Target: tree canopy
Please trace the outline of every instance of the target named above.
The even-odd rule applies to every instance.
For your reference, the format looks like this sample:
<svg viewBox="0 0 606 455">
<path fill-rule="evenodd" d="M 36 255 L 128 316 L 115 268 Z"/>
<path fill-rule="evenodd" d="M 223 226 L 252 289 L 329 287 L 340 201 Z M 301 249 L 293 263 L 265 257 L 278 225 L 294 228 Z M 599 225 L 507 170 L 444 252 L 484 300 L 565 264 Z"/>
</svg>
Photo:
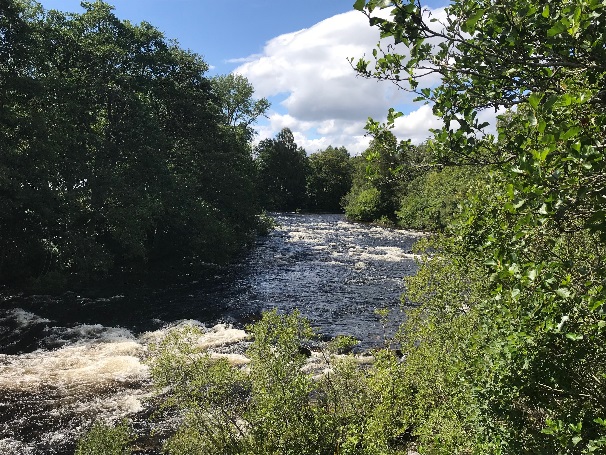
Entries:
<svg viewBox="0 0 606 455">
<path fill-rule="evenodd" d="M 265 98 L 255 100 L 253 97 L 254 93 L 254 87 L 244 76 L 231 73 L 229 74 L 216 76 L 211 79 L 213 90 L 218 99 L 220 107 L 224 116 L 224 122 L 230 126 L 242 129 L 247 137 L 252 137 L 253 133 L 251 126 L 260 116 L 264 116 L 270 105 L 269 101 Z"/>
<path fill-rule="evenodd" d="M 308 210 L 315 211 L 337 213 L 342 211 L 341 203 L 342 199 L 350 189 L 352 184 L 352 169 L 349 152 L 343 147 L 336 148 L 330 146 L 323 150 L 319 151 L 310 155 L 309 160 L 310 171 L 307 180 L 307 188 Z"/>
<path fill-rule="evenodd" d="M 247 141 L 227 127 L 221 108 L 228 102 L 214 94 L 212 82 L 204 75 L 209 66 L 197 55 L 183 50 L 148 23 L 133 25 L 114 16 L 111 6 L 103 2 L 83 2 L 84 13 L 70 14 L 43 10 L 33 2 L 4 1 L 0 18 L 0 98 L 0 139 L 3 149 L 0 158 L 0 281 L 96 279 L 112 273 L 204 262 L 225 261 L 248 242 L 255 223 L 256 204 L 253 188 L 254 168 Z M 239 101 L 245 105 L 252 94 L 245 92 Z"/>
<path fill-rule="evenodd" d="M 257 182 L 260 200 L 264 208 L 274 211 L 293 211 L 303 209 L 306 204 L 306 181 L 309 170 L 308 158 L 306 152 L 296 144 L 291 130 L 285 127 L 274 139 L 265 139 L 256 146 L 254 152 L 258 171 Z"/>
</svg>

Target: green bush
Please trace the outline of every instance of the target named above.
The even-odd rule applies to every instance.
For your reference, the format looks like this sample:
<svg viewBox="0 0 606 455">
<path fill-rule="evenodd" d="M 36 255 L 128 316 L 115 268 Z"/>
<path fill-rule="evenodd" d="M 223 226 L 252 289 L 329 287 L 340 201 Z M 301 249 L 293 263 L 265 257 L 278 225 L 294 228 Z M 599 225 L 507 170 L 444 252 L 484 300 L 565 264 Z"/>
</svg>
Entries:
<svg viewBox="0 0 606 455">
<path fill-rule="evenodd" d="M 74 455 L 128 455 L 133 452 L 129 448 L 134 439 L 133 435 L 127 423 L 123 422 L 114 427 L 103 423 L 98 422 L 93 425 L 89 431 L 79 442 Z"/>
<path fill-rule="evenodd" d="M 380 191 L 374 187 L 370 187 L 368 188 L 362 189 L 358 192 L 351 192 L 344 198 L 344 207 L 347 218 L 354 221 L 373 221 L 381 217 L 383 212 L 382 206 L 381 195 Z"/>
<path fill-rule="evenodd" d="M 208 353 L 197 348 L 196 338 L 202 334 L 197 328 L 190 327 L 173 331 L 151 349 L 149 362 L 155 386 L 165 397 L 165 405 L 181 411 L 183 419 L 175 434 L 165 442 L 164 450 L 170 454 L 327 454 L 371 455 L 404 453 L 411 440 L 410 427 L 402 405 L 408 398 L 408 384 L 400 379 L 404 366 L 390 350 L 376 351 L 374 365 L 362 368 L 353 355 L 343 355 L 338 353 L 350 350 L 357 341 L 349 337 L 341 337 L 332 342 L 321 355 L 327 368 L 316 376 L 304 369 L 307 359 L 302 349 L 314 335 L 308 323 L 297 314 L 281 315 L 274 311 L 264 314 L 262 320 L 249 328 L 254 339 L 248 351 L 250 363 L 246 369 L 231 366 L 223 359 L 212 359 Z"/>
<path fill-rule="evenodd" d="M 278 226 L 276 220 L 265 212 L 263 212 L 257 216 L 257 225 L 256 229 L 257 235 L 266 236 Z"/>
<path fill-rule="evenodd" d="M 400 202 L 400 208 L 397 212 L 398 225 L 405 228 L 434 231 L 441 231 L 445 228 L 459 209 L 460 203 L 468 196 L 469 190 L 482 174 L 482 169 L 466 167 L 448 167 L 441 170 L 434 170 L 421 175 L 408 184 L 407 189 Z"/>
</svg>

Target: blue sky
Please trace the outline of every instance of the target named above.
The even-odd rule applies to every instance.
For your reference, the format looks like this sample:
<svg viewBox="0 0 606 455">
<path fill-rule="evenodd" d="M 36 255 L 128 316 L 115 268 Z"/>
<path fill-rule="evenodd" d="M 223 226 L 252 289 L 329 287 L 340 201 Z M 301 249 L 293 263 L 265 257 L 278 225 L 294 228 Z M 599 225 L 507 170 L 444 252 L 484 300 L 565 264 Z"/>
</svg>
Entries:
<svg viewBox="0 0 606 455">
<path fill-rule="evenodd" d="M 108 0 L 115 8 L 115 14 L 122 19 L 126 19 L 136 23 L 147 21 L 163 32 L 167 38 L 177 39 L 182 46 L 204 56 L 207 63 L 213 66 L 213 73 L 225 74 L 235 69 L 237 65 L 228 63 L 228 60 L 242 58 L 262 51 L 265 42 L 279 35 L 309 27 L 322 20 L 331 16 L 352 10 L 353 0 L 306 0 L 297 2 L 286 0 L 233 0 L 229 1 L 193 0 Z M 38 0 L 45 8 L 71 12 L 81 12 L 80 0 Z"/>
<path fill-rule="evenodd" d="M 396 90 L 389 84 L 357 78 L 346 59 L 370 54 L 379 39 L 378 32 L 370 27 L 366 18 L 352 8 L 353 0 L 234 0 L 228 1 L 190 0 L 110 0 L 118 17 L 136 23 L 147 21 L 163 32 L 167 38 L 176 39 L 182 47 L 202 55 L 211 68 L 209 75 L 224 74 L 234 71 L 247 77 L 254 86 L 257 95 L 266 97 L 273 103 L 267 117 L 259 122 L 257 140 L 275 136 L 284 126 L 293 130 L 296 142 L 311 153 L 329 146 L 346 146 L 352 154 L 362 153 L 370 139 L 365 137 L 363 127 L 368 117 L 383 118 L 389 107 L 395 106 L 407 115 L 398 122 L 395 132 L 401 138 L 420 142 L 429 136 L 429 129 L 440 125 L 432 115 L 430 107 L 412 103 L 410 95 Z M 45 9 L 81 12 L 80 0 L 40 0 Z M 424 3 L 437 15 L 442 14 L 445 1 L 433 0 Z"/>
</svg>

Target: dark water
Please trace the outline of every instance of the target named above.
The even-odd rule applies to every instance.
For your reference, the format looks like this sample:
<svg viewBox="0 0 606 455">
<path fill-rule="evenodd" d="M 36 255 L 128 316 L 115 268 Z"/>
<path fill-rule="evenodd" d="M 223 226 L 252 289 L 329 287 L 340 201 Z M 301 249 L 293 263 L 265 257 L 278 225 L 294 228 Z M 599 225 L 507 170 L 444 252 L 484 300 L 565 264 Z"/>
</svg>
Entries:
<svg viewBox="0 0 606 455">
<path fill-rule="evenodd" d="M 361 349 L 381 344 L 385 331 L 373 310 L 389 307 L 392 316 L 387 332 L 393 331 L 401 317 L 400 302 L 404 276 L 414 273 L 416 266 L 411 251 L 418 235 L 377 227 L 348 223 L 337 215 L 277 215 L 279 226 L 269 237 L 262 239 L 243 261 L 186 285 L 132 290 L 108 297 L 90 298 L 69 293 L 59 297 L 0 295 L 0 453 L 15 454 L 72 453 L 74 441 L 95 418 L 113 420 L 133 416 L 136 424 L 145 426 L 146 400 L 150 395 L 147 367 L 141 362 L 149 343 L 164 333 L 168 328 L 187 320 L 208 327 L 209 346 L 219 350 L 240 340 L 244 334 L 240 328 L 259 317 L 263 310 L 275 308 L 285 312 L 297 309 L 309 319 L 318 332 L 326 337 L 347 333 L 361 340 Z"/>
</svg>

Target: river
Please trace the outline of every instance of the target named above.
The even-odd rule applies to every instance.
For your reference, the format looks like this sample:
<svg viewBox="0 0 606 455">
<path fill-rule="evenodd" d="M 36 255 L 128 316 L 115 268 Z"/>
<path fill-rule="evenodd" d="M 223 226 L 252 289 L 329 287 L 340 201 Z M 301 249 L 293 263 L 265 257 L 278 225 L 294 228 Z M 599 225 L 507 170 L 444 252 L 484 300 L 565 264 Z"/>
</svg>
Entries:
<svg viewBox="0 0 606 455">
<path fill-rule="evenodd" d="M 232 355 L 236 361 L 245 352 L 244 325 L 257 319 L 262 311 L 275 308 L 282 312 L 298 309 L 325 339 L 346 333 L 361 341 L 358 349 L 368 349 L 382 344 L 385 336 L 391 335 L 403 317 L 400 301 L 404 277 L 416 272 L 416 263 L 411 249 L 421 234 L 346 222 L 341 215 L 276 214 L 277 227 L 269 236 L 262 238 L 242 261 L 185 285 L 139 289 L 98 297 L 67 293 L 59 297 L 0 294 L 0 453 L 20 455 L 57 454 L 73 453 L 74 442 L 95 419 L 114 421 L 128 416 L 139 433 L 155 431 L 161 436 L 163 422 L 149 422 L 151 392 L 147 368 L 142 361 L 148 345 L 177 324 L 191 323 L 204 327 L 207 346 L 220 355 Z M 374 311 L 377 307 L 390 309 L 390 322 L 384 328 Z"/>
</svg>

